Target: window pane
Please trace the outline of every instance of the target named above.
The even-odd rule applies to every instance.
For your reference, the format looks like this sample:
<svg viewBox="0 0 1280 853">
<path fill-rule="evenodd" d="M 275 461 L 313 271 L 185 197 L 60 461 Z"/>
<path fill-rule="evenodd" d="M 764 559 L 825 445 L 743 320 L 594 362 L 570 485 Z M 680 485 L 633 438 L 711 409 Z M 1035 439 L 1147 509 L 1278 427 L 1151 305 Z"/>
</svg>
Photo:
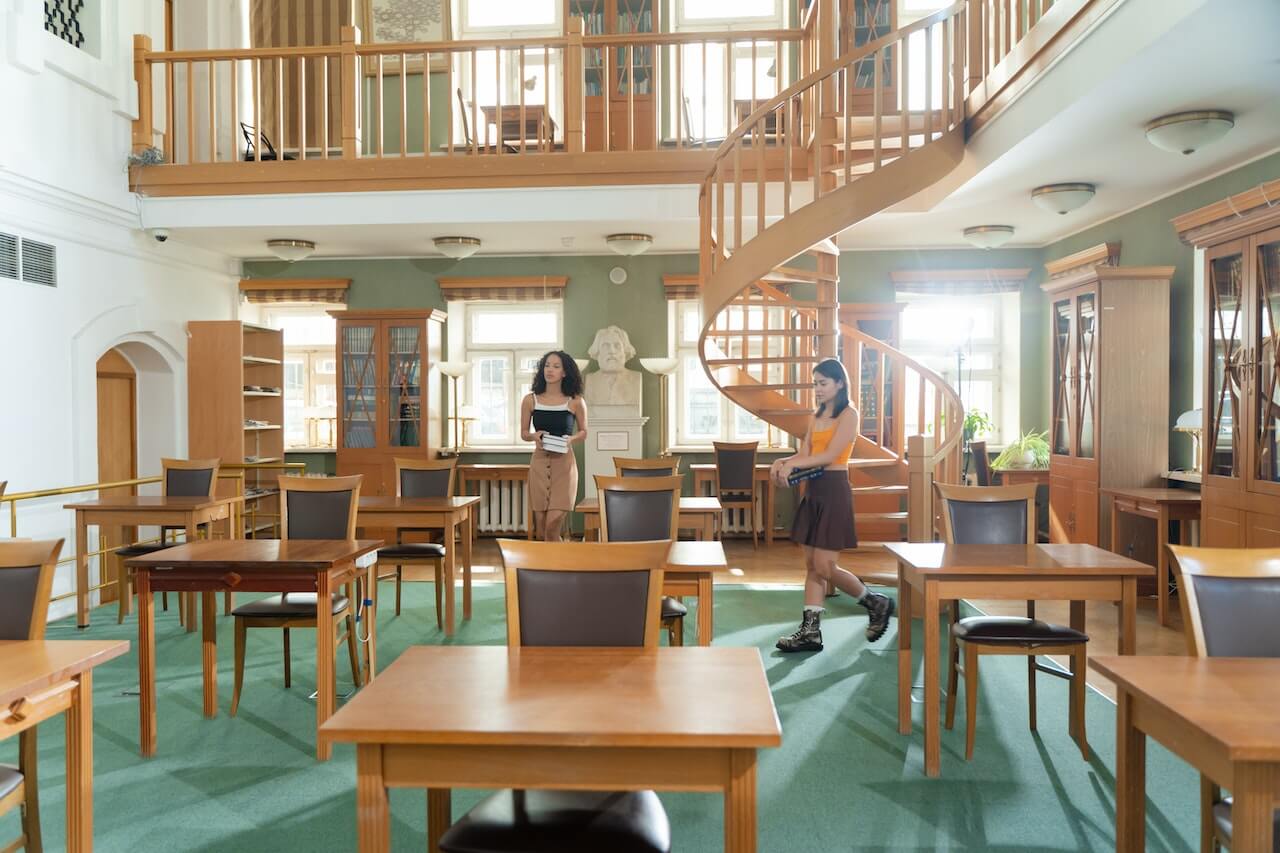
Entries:
<svg viewBox="0 0 1280 853">
<path fill-rule="evenodd" d="M 766 423 L 743 408 L 734 405 L 734 426 L 736 438 L 741 439 L 764 438 L 766 431 Z"/>
<path fill-rule="evenodd" d="M 556 21 L 556 4 L 560 0 L 522 0 L 515 2 L 508 0 L 466 0 L 466 27 L 471 28 L 496 28 L 507 29 L 543 25 L 554 25 Z"/>
<path fill-rule="evenodd" d="M 304 346 L 309 345 L 332 346 L 336 339 L 336 320 L 322 311 L 315 314 L 302 315 L 298 314 L 287 314 L 271 315 L 272 324 L 283 332 L 284 346 Z"/>
<path fill-rule="evenodd" d="M 685 356 L 683 370 L 684 395 L 681 403 L 684 408 L 684 420 L 688 438 L 718 439 L 721 433 L 720 424 L 720 399 L 719 394 L 706 377 L 699 359 L 693 356 Z"/>
<path fill-rule="evenodd" d="M 286 446 L 292 447 L 305 446 L 307 442 L 307 436 L 303 414 L 305 389 L 306 355 L 290 356 L 286 355 L 284 363 L 284 441 Z"/>
<path fill-rule="evenodd" d="M 495 440 L 510 438 L 510 421 L 508 388 L 510 363 L 507 356 L 486 356 L 474 360 L 475 393 L 474 398 L 479 410 L 479 417 L 473 429 L 473 434 L 480 439 Z"/>
<path fill-rule="evenodd" d="M 557 344 L 557 313 L 549 310 L 535 310 L 523 312 L 509 311 L 477 311 L 472 314 L 471 344 L 479 345 L 543 343 L 541 344 Z"/>
<path fill-rule="evenodd" d="M 682 343 L 696 344 L 701 331 L 700 310 L 697 304 L 685 303 L 680 310 L 680 338 Z"/>
<path fill-rule="evenodd" d="M 769 17 L 777 15 L 777 0 L 683 0 L 683 17 L 687 19 L 737 19 L 749 17 Z"/>
</svg>

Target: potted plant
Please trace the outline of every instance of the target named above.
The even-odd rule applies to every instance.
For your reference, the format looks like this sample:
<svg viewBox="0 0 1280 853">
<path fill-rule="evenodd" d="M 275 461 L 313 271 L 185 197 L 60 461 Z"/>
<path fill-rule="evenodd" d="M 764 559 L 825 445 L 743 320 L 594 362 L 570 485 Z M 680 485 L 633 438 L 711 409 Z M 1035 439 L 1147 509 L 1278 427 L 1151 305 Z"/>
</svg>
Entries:
<svg viewBox="0 0 1280 853">
<path fill-rule="evenodd" d="M 1049 463 L 1050 449 L 1046 439 L 1048 431 L 1042 432 L 1028 431 L 1008 444 L 992 463 L 992 467 L 997 469 L 1040 468 L 1047 468 Z"/>
<path fill-rule="evenodd" d="M 969 410 L 964 419 L 962 428 L 963 436 L 963 441 L 966 446 L 977 436 L 987 434 L 994 430 L 994 426 L 987 413 L 975 408 Z"/>
</svg>

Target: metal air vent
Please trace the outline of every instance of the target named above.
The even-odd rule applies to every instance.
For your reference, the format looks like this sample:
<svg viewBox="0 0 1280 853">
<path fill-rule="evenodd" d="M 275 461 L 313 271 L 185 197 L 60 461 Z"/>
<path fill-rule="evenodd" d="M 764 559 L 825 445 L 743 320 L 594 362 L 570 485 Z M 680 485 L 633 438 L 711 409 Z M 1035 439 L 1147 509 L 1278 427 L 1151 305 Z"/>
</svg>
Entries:
<svg viewBox="0 0 1280 853">
<path fill-rule="evenodd" d="M 18 239 L 15 235 L 0 233 L 0 278 L 19 279 L 18 250 Z"/>
<path fill-rule="evenodd" d="M 23 238 L 21 242 L 21 272 L 23 281 L 53 287 L 57 287 L 56 250 L 52 245 Z"/>
</svg>

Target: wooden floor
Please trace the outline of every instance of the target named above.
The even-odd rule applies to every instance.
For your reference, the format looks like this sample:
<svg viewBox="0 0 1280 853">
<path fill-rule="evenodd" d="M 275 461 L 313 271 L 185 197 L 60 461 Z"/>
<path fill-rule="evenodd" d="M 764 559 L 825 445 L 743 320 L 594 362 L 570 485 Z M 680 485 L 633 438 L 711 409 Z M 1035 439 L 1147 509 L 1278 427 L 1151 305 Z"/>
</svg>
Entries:
<svg viewBox="0 0 1280 853">
<path fill-rule="evenodd" d="M 770 547 L 753 548 L 749 540 L 726 540 L 725 548 L 731 570 L 722 582 L 739 584 L 802 585 L 805 573 L 801 550 L 783 539 Z M 1173 628 L 1157 626 L 1155 611 L 1155 599 L 1139 598 L 1137 652 L 1141 655 L 1184 655 L 1186 650 L 1180 615 L 1175 603 L 1172 616 Z M 896 584 L 896 564 L 879 543 L 864 543 L 859 549 L 845 553 L 840 566 L 873 583 Z M 1118 629 L 1116 605 L 1095 603 L 1087 610 L 1087 631 L 1090 637 L 1089 649 L 1098 654 L 1116 654 Z M 500 558 L 495 540 L 482 538 L 476 545 L 474 574 L 477 582 L 500 580 Z M 990 615 L 1025 615 L 1025 605 L 1019 602 L 977 600 L 970 603 Z M 1064 625 L 1069 622 L 1067 602 L 1042 602 L 1037 605 L 1037 617 Z M 1090 670 L 1089 683 L 1113 700 L 1114 689 L 1110 681 Z M 1060 664 L 1066 666 L 1066 659 L 1057 659 Z"/>
</svg>

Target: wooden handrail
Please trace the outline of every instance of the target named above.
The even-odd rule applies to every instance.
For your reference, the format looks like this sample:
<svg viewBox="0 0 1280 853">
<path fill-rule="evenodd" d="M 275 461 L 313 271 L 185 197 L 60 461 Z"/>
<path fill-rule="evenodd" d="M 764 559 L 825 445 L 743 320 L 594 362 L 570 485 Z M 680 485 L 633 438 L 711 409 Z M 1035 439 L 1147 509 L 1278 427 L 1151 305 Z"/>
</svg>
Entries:
<svg viewBox="0 0 1280 853">
<path fill-rule="evenodd" d="M 661 45 L 710 43 L 723 42 L 742 43 L 754 41 L 800 41 L 804 35 L 803 29 L 783 29 L 637 33 L 595 34 L 583 37 L 583 42 L 586 46 L 622 44 L 656 44 Z"/>
</svg>

